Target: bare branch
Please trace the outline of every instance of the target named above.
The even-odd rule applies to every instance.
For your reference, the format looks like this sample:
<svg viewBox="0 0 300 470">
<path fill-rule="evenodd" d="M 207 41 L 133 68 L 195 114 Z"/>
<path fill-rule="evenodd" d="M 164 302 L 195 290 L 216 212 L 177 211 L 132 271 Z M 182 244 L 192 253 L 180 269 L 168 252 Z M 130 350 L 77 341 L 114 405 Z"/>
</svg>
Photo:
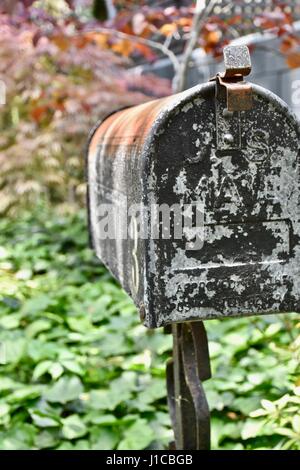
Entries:
<svg viewBox="0 0 300 470">
<path fill-rule="evenodd" d="M 208 0 L 208 3 L 206 7 L 206 0 L 197 0 L 191 30 L 190 37 L 187 43 L 181 60 L 179 64 L 178 70 L 174 77 L 173 82 L 173 91 L 178 92 L 183 91 L 185 88 L 188 68 L 192 53 L 197 43 L 199 36 L 201 30 L 203 26 L 205 21 L 215 6 L 216 0 Z"/>
<path fill-rule="evenodd" d="M 142 44 L 154 49 L 160 50 L 161 52 L 169 58 L 173 66 L 175 75 L 178 73 L 179 61 L 175 54 L 169 49 L 165 45 L 158 42 L 136 36 L 118 31 L 118 30 L 109 29 L 102 27 L 98 27 L 94 29 L 85 31 L 87 32 L 98 33 L 96 32 L 109 35 L 114 36 L 120 39 L 129 40 L 133 42 Z"/>
<path fill-rule="evenodd" d="M 116 16 L 117 12 L 117 11 L 114 5 L 112 0 L 105 0 L 108 15 L 108 19 L 112 19 Z"/>
</svg>

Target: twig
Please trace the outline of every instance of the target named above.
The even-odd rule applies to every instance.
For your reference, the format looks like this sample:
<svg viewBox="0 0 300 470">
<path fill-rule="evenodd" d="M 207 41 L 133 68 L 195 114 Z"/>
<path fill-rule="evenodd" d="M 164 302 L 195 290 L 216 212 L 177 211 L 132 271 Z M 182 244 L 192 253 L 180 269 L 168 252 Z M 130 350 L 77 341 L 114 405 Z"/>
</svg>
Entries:
<svg viewBox="0 0 300 470">
<path fill-rule="evenodd" d="M 165 48 L 167 48 L 169 50 L 170 45 L 174 37 L 174 33 L 171 34 L 166 36 L 166 38 L 163 44 Z"/>
<path fill-rule="evenodd" d="M 136 36 L 118 31 L 118 30 L 109 29 L 102 27 L 98 27 L 92 30 L 85 30 L 85 32 L 100 33 L 109 35 L 114 36 L 121 39 L 128 40 L 148 46 L 151 48 L 160 50 L 164 55 L 168 56 L 173 66 L 175 75 L 178 73 L 179 61 L 175 54 L 169 49 L 165 45 L 158 42 Z"/>
<path fill-rule="evenodd" d="M 205 0 L 197 0 L 196 6 L 191 29 L 190 37 L 187 43 L 181 60 L 179 65 L 178 70 L 173 80 L 173 91 L 178 92 L 183 91 L 185 88 L 188 68 L 191 56 L 194 49 L 197 43 L 201 29 L 205 21 L 215 5 L 216 1 L 214 0 L 209 0 L 207 6 L 205 6 L 206 2 Z"/>
<path fill-rule="evenodd" d="M 117 11 L 114 5 L 112 0 L 105 0 L 108 15 L 108 19 L 111 20 L 116 16 L 117 12 Z"/>
</svg>

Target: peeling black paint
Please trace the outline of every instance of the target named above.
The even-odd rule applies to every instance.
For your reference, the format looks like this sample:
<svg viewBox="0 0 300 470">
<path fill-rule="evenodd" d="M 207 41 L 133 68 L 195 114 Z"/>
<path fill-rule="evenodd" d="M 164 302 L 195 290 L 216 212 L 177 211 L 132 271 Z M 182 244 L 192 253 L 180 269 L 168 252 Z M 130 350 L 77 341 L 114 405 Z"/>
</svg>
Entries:
<svg viewBox="0 0 300 470">
<path fill-rule="evenodd" d="M 209 83 L 170 98 L 156 101 L 136 108 L 118 113 L 129 124 L 111 132 L 109 127 L 95 134 L 88 157 L 90 224 L 96 252 L 142 309 L 145 326 L 155 327 L 174 322 L 234 316 L 240 316 L 278 312 L 300 311 L 300 259 L 299 124 L 283 102 L 270 92 L 253 85 L 253 108 L 247 111 L 225 115 L 223 103 L 215 100 L 215 84 Z M 204 206 L 204 246 L 196 251 L 186 249 L 187 240 L 137 240 L 133 258 L 134 240 L 111 241 L 97 239 L 97 205 L 106 200 L 117 202 L 121 195 L 128 197 L 128 204 L 143 202 L 148 207 L 152 204 L 186 204 L 201 202 Z"/>
</svg>

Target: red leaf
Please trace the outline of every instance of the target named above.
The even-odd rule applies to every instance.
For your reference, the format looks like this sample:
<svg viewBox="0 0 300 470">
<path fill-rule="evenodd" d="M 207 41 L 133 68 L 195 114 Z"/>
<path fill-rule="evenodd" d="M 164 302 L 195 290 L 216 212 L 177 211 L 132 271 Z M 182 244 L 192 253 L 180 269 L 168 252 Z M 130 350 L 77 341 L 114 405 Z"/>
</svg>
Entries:
<svg viewBox="0 0 300 470">
<path fill-rule="evenodd" d="M 35 108 L 31 111 L 31 115 L 34 121 L 38 123 L 40 123 L 47 113 L 48 112 L 48 108 L 45 104 L 44 106 L 39 106 Z"/>
<path fill-rule="evenodd" d="M 137 44 L 139 43 L 135 44 L 135 49 L 144 57 L 150 62 L 154 61 L 155 60 L 157 56 L 156 55 L 151 48 L 143 44 Z"/>
<path fill-rule="evenodd" d="M 298 52 L 294 52 L 288 55 L 286 59 L 286 61 L 289 67 L 293 69 L 296 68 L 300 67 L 300 51 Z"/>
</svg>

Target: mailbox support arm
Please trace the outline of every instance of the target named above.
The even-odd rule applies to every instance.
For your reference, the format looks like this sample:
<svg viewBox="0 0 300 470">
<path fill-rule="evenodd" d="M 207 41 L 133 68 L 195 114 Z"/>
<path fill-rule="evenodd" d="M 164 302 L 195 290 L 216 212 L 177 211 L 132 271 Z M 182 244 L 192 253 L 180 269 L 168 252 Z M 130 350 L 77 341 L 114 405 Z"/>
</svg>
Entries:
<svg viewBox="0 0 300 470">
<path fill-rule="evenodd" d="M 174 430 L 175 442 L 170 445 L 171 448 L 178 450 L 209 450 L 210 446 L 210 415 L 208 405 L 203 387 L 202 382 L 210 378 L 211 376 L 207 337 L 203 322 L 199 321 L 195 322 L 180 323 L 172 325 L 173 343 L 173 357 L 167 364 L 167 381 L 168 401 L 172 424 Z"/>
</svg>

